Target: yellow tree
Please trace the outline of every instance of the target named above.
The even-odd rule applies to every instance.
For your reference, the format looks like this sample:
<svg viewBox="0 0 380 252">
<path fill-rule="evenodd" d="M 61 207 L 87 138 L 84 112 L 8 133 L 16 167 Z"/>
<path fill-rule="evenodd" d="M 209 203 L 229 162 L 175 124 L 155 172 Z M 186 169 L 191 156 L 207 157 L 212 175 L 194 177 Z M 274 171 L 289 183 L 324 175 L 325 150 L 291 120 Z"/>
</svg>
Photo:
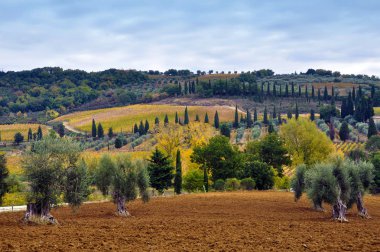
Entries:
<svg viewBox="0 0 380 252">
<path fill-rule="evenodd" d="M 303 119 L 299 118 L 298 120 L 292 119 L 289 120 L 288 123 L 283 125 L 280 130 L 280 134 L 284 140 L 285 145 L 289 152 L 291 156 L 293 165 L 296 166 L 303 163 L 309 165 L 326 160 L 335 150 L 333 144 L 329 139 L 324 133 L 320 131 L 314 123 L 308 119 Z"/>
</svg>

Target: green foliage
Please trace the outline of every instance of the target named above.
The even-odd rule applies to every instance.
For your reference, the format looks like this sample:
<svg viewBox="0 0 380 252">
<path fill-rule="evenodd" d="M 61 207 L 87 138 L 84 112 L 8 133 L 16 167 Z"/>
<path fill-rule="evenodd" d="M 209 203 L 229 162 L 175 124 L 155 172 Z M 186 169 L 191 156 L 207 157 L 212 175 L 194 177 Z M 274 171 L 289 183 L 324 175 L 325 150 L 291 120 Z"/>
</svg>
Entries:
<svg viewBox="0 0 380 252">
<path fill-rule="evenodd" d="M 331 117 L 337 117 L 339 116 L 339 112 L 334 105 L 323 105 L 320 109 L 320 119 L 324 119 L 326 123 L 327 122 L 330 122 Z"/>
<path fill-rule="evenodd" d="M 97 130 L 98 130 L 97 134 L 99 138 L 104 138 L 104 130 L 101 123 L 99 123 L 98 126 Z"/>
<path fill-rule="evenodd" d="M 176 171 L 174 179 L 174 185 L 175 193 L 177 194 L 181 194 L 182 188 L 182 169 L 181 154 L 179 149 L 177 150 L 176 159 L 176 167 L 175 169 Z"/>
<path fill-rule="evenodd" d="M 349 139 L 349 133 L 350 133 L 348 125 L 346 121 L 343 121 L 343 122 L 340 128 L 339 133 L 340 139 L 343 141 L 345 141 Z"/>
<path fill-rule="evenodd" d="M 58 126 L 58 130 L 57 130 L 60 137 L 63 137 L 65 134 L 65 128 L 63 124 L 64 123 L 59 123 Z M 29 134 L 28 136 L 28 141 L 29 139 Z"/>
<path fill-rule="evenodd" d="M 189 117 L 187 105 L 185 109 L 184 119 L 184 123 L 185 125 L 189 124 L 189 120 L 190 122 Z"/>
<path fill-rule="evenodd" d="M 201 170 L 195 169 L 187 172 L 187 173 L 183 178 L 183 187 L 187 192 L 202 191 L 203 191 L 204 179 L 203 173 Z"/>
<path fill-rule="evenodd" d="M 233 126 L 234 128 L 238 128 L 239 126 L 239 122 L 238 111 L 237 104 L 235 108 L 235 113 Z"/>
<path fill-rule="evenodd" d="M 207 112 L 206 112 L 205 116 L 204 123 L 209 123 L 209 118 Z"/>
<path fill-rule="evenodd" d="M 380 153 L 376 153 L 373 157 L 371 161 L 374 167 L 374 181 L 375 187 L 379 188 L 380 186 Z"/>
<path fill-rule="evenodd" d="M 37 132 L 37 140 L 41 140 L 43 138 L 43 134 L 41 126 L 39 126 Z"/>
<path fill-rule="evenodd" d="M 92 121 L 92 136 L 94 139 L 97 135 L 97 132 L 96 123 L 94 119 Z"/>
<path fill-rule="evenodd" d="M 370 152 L 376 152 L 380 150 L 380 136 L 376 135 L 374 135 L 369 138 L 365 145 L 365 149 Z"/>
<path fill-rule="evenodd" d="M 113 132 L 113 128 L 111 126 L 108 130 L 108 136 L 110 139 L 113 138 L 114 134 Z"/>
<path fill-rule="evenodd" d="M 219 127 L 219 118 L 217 110 L 215 113 L 214 120 L 214 126 L 217 130 Z"/>
<path fill-rule="evenodd" d="M 166 126 L 169 122 L 168 115 L 166 114 L 165 113 L 164 123 Z"/>
<path fill-rule="evenodd" d="M 215 181 L 213 185 L 214 189 L 217 191 L 224 191 L 225 189 L 225 181 L 223 179 L 219 179 Z"/>
<path fill-rule="evenodd" d="M 239 180 L 236 178 L 229 178 L 227 179 L 226 180 L 225 187 L 227 191 L 235 191 L 240 189 L 240 180 Z"/>
<path fill-rule="evenodd" d="M 6 162 L 5 153 L 0 153 L 0 205 L 2 205 L 2 200 L 6 192 L 8 192 L 8 186 L 7 179 L 9 175 L 9 172 L 7 168 L 6 167 Z"/>
<path fill-rule="evenodd" d="M 377 131 L 376 125 L 375 124 L 373 118 L 370 118 L 369 120 L 369 124 L 367 137 L 369 138 L 373 136 L 377 135 L 378 132 Z"/>
<path fill-rule="evenodd" d="M 171 163 L 171 161 L 168 156 L 165 156 L 161 151 L 156 148 L 155 150 L 148 161 L 149 161 L 148 169 L 150 177 L 151 186 L 154 188 L 161 194 L 172 185 L 173 173 L 174 168 Z"/>
<path fill-rule="evenodd" d="M 297 166 L 295 175 L 293 177 L 291 181 L 291 188 L 294 190 L 295 200 L 298 201 L 302 195 L 305 189 L 305 179 L 306 165 L 302 164 L 302 165 Z"/>
<path fill-rule="evenodd" d="M 245 177 L 249 177 L 253 178 L 256 183 L 256 187 L 255 188 L 259 190 L 267 190 L 272 188 L 274 184 L 274 172 L 268 164 L 258 161 L 248 161 L 250 162 L 246 162 L 245 169 Z"/>
<path fill-rule="evenodd" d="M 116 166 L 114 162 L 113 162 L 110 156 L 105 154 L 100 159 L 94 175 L 94 177 L 95 183 L 97 187 L 103 194 L 104 195 L 108 195 L 109 193 L 109 187 L 111 186 L 113 173 L 114 175 L 116 168 Z"/>
<path fill-rule="evenodd" d="M 65 187 L 64 199 L 71 207 L 76 208 L 80 206 L 87 198 L 90 193 L 89 188 L 90 182 L 87 169 L 86 163 L 82 159 L 77 167 L 70 167 L 66 170 Z"/>
<path fill-rule="evenodd" d="M 290 181 L 289 177 L 285 176 L 281 177 L 277 176 L 275 176 L 274 181 L 274 187 L 277 189 L 282 190 L 286 190 L 290 189 Z"/>
<path fill-rule="evenodd" d="M 221 135 L 225 136 L 229 138 L 230 138 L 230 129 L 228 125 L 224 123 L 223 123 L 220 128 L 220 131 Z"/>
<path fill-rule="evenodd" d="M 240 181 L 240 185 L 243 190 L 250 190 L 248 191 L 252 190 L 256 187 L 256 183 L 255 183 L 254 179 L 250 178 L 245 178 Z"/>
<path fill-rule="evenodd" d="M 14 143 L 16 143 L 18 145 L 22 142 L 24 141 L 24 136 L 19 132 L 17 132 L 14 136 Z"/>
</svg>

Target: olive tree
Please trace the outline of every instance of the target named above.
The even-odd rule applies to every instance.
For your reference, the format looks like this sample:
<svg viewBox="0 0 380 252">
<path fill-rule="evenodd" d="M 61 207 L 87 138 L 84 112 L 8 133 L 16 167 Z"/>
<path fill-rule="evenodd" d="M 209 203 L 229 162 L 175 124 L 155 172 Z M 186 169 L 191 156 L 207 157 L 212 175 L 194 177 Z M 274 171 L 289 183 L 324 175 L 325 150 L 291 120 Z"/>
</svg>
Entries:
<svg viewBox="0 0 380 252">
<path fill-rule="evenodd" d="M 78 162 L 81 150 L 79 143 L 73 141 L 67 138 L 55 138 L 47 137 L 34 143 L 32 149 L 26 152 L 23 158 L 22 165 L 27 179 L 29 183 L 29 191 L 27 199 L 27 209 L 23 219 L 27 221 L 56 224 L 56 219 L 50 213 L 51 207 L 58 204 L 59 198 L 62 194 L 67 202 L 73 206 L 79 206 L 85 198 L 88 191 L 86 184 L 86 167 Z"/>
<path fill-rule="evenodd" d="M 126 202 L 136 199 L 138 195 L 138 188 L 142 201 L 146 202 L 150 199 L 147 191 L 149 184 L 149 175 L 144 162 L 140 160 L 132 161 L 130 157 L 125 155 L 116 156 L 115 161 L 108 155 L 103 155 L 100 160 L 99 164 L 95 173 L 95 182 L 98 188 L 102 191 L 103 195 L 111 194 L 115 204 L 117 205 L 117 215 L 122 216 L 130 216 L 130 215 L 125 206 Z"/>
</svg>

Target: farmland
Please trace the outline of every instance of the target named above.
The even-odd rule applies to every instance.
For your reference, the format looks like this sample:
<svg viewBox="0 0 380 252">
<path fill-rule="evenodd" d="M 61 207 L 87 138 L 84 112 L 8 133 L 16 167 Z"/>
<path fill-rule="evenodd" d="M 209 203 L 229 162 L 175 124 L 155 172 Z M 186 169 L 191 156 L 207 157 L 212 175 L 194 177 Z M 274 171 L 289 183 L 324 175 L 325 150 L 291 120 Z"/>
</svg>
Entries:
<svg viewBox="0 0 380 252">
<path fill-rule="evenodd" d="M 150 125 L 153 125 L 155 117 L 158 117 L 162 123 L 166 113 L 169 118 L 169 122 L 174 122 L 175 114 L 178 111 L 179 116 L 183 118 L 185 106 L 157 105 L 133 105 L 129 106 L 95 110 L 78 112 L 62 116 L 53 121 L 67 121 L 70 126 L 79 130 L 89 132 L 91 128 L 92 119 L 94 119 L 102 124 L 105 129 L 112 127 L 114 132 L 127 131 L 131 131 L 134 124 L 143 121 L 148 120 Z M 229 107 L 209 106 L 189 106 L 188 108 L 190 120 L 194 121 L 197 113 L 202 121 L 207 111 L 211 123 L 212 122 L 216 109 L 218 112 L 220 121 L 232 121 L 234 114 L 234 110 Z"/>
<path fill-rule="evenodd" d="M 342 142 L 340 143 L 335 143 L 334 146 L 335 146 L 337 151 L 341 151 L 345 154 L 347 154 L 351 151 L 357 149 L 363 148 L 364 146 L 364 144 L 363 143 L 351 142 Z"/>
<path fill-rule="evenodd" d="M 0 125 L 1 140 L 4 141 L 13 141 L 14 139 L 14 135 L 18 132 L 19 132 L 23 135 L 26 140 L 27 137 L 28 129 L 31 128 L 33 132 L 33 133 L 37 132 L 38 127 L 41 126 L 43 134 L 46 135 L 48 131 L 48 127 L 44 125 L 34 124 L 12 124 L 10 125 Z"/>
<path fill-rule="evenodd" d="M 156 251 L 176 251 L 180 250 L 191 251 L 302 251 L 339 251 L 343 250 L 358 251 L 375 251 L 379 248 L 380 240 L 378 235 L 380 224 L 380 198 L 372 196 L 366 198 L 367 207 L 373 218 L 364 221 L 356 215 L 356 210 L 349 210 L 350 222 L 342 225 L 330 220 L 330 210 L 322 213 L 311 209 L 308 201 L 304 197 L 300 202 L 294 203 L 292 192 L 242 192 L 197 194 L 155 198 L 146 204 L 136 201 L 127 205 L 134 218 L 121 218 L 114 215 L 115 206 L 111 203 L 102 203 L 86 204 L 76 213 L 65 207 L 52 211 L 62 222 L 57 226 L 27 226 L 19 222 L 23 212 L 0 214 L 0 228 L 2 235 L 0 251 L 27 250 L 39 251 L 78 250 Z"/>
</svg>

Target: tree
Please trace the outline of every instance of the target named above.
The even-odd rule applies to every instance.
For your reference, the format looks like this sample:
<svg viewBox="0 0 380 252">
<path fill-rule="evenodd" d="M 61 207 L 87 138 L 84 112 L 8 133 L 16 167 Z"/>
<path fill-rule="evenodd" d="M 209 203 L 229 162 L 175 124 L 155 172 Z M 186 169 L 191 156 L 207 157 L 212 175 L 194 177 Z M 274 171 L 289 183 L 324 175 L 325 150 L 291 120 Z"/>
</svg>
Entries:
<svg viewBox="0 0 380 252">
<path fill-rule="evenodd" d="M 328 100 L 328 94 L 327 87 L 326 85 L 324 89 L 323 100 L 326 101 Z"/>
<path fill-rule="evenodd" d="M 164 123 L 166 126 L 169 122 L 168 115 L 166 114 L 165 113 Z"/>
<path fill-rule="evenodd" d="M 182 171 L 181 154 L 179 149 L 177 150 L 176 161 L 176 171 L 174 179 L 174 190 L 176 194 L 181 194 L 182 188 Z"/>
<path fill-rule="evenodd" d="M 68 176 L 72 172 L 78 168 L 81 149 L 79 143 L 75 142 L 68 138 L 52 138 L 49 136 L 34 143 L 32 150 L 26 152 L 23 158 L 22 166 L 24 170 L 30 189 L 24 221 L 35 221 L 45 223 L 57 223 L 56 219 L 49 213 L 52 205 L 57 204 L 59 198 L 62 194 L 69 204 L 77 207 L 79 203 L 77 198 L 67 195 L 68 186 L 74 185 L 71 183 L 66 183 Z M 79 194 L 83 194 L 81 182 L 85 183 L 86 179 L 80 179 L 77 183 L 75 187 L 71 187 L 70 193 Z"/>
<path fill-rule="evenodd" d="M 343 141 L 345 141 L 349 139 L 349 133 L 350 133 L 348 125 L 346 121 L 343 121 L 340 128 L 339 133 L 340 139 Z"/>
<path fill-rule="evenodd" d="M 41 126 L 39 126 L 37 132 L 37 140 L 39 140 L 37 141 L 42 140 L 43 136 L 43 134 Z"/>
<path fill-rule="evenodd" d="M 103 138 L 104 136 L 104 130 L 101 123 L 99 123 L 98 126 L 98 133 L 97 134 L 99 138 Z"/>
<path fill-rule="evenodd" d="M 266 125 L 268 125 L 268 121 L 269 123 L 267 113 L 267 109 L 265 106 L 264 110 L 263 119 L 263 123 Z"/>
<path fill-rule="evenodd" d="M 65 133 L 65 128 L 63 124 L 64 123 L 60 123 L 59 125 L 58 123 L 58 130 L 57 130 L 59 135 L 61 138 L 64 137 Z"/>
<path fill-rule="evenodd" d="M 239 126 L 239 120 L 238 111 L 237 104 L 235 108 L 235 113 L 233 126 L 234 128 L 238 128 Z"/>
<path fill-rule="evenodd" d="M 97 132 L 96 123 L 94 119 L 92 121 L 92 136 L 94 139 L 97 135 Z"/>
<path fill-rule="evenodd" d="M 320 162 L 327 159 L 329 155 L 334 152 L 334 147 L 332 143 L 323 132 L 320 131 L 314 123 L 308 120 L 300 118 L 299 120 L 290 119 L 287 124 L 282 125 L 280 132 L 280 135 L 284 141 L 286 147 L 292 159 L 292 164 L 295 166 L 304 163 L 307 165 L 311 165 L 317 162 Z"/>
<path fill-rule="evenodd" d="M 273 107 L 272 119 L 275 119 L 277 117 L 276 110 L 276 106 Z"/>
<path fill-rule="evenodd" d="M 14 143 L 18 145 L 22 142 L 24 141 L 24 136 L 19 132 L 17 132 L 14 136 Z"/>
<path fill-rule="evenodd" d="M 314 109 L 311 109 L 310 112 L 310 120 L 313 121 L 315 120 L 315 113 Z"/>
<path fill-rule="evenodd" d="M 258 118 L 257 110 L 255 107 L 254 112 L 254 122 L 257 122 Z"/>
<path fill-rule="evenodd" d="M 287 118 L 290 119 L 292 118 L 292 113 L 290 109 L 287 111 Z"/>
<path fill-rule="evenodd" d="M 177 111 L 175 114 L 175 123 L 178 124 L 179 123 L 179 119 Z"/>
<path fill-rule="evenodd" d="M 251 128 L 253 123 L 252 120 L 251 114 L 249 110 L 247 108 L 247 119 L 246 120 L 247 128 Z"/>
<path fill-rule="evenodd" d="M 139 129 L 136 123 L 134 124 L 133 133 L 138 133 L 139 131 Z"/>
<path fill-rule="evenodd" d="M 365 145 L 365 149 L 368 151 L 373 153 L 379 151 L 380 149 L 380 136 L 376 135 L 372 135 L 368 140 Z"/>
<path fill-rule="evenodd" d="M 144 132 L 147 133 L 148 133 L 150 126 L 148 120 L 145 121 Z"/>
<path fill-rule="evenodd" d="M 148 161 L 149 161 L 148 169 L 151 182 L 151 186 L 154 188 L 161 194 L 172 185 L 173 173 L 174 168 L 171 164 L 171 161 L 168 156 L 166 156 L 160 151 L 159 151 L 157 147 L 155 150 Z"/>
<path fill-rule="evenodd" d="M 113 128 L 111 126 L 108 130 L 108 136 L 109 138 L 113 138 L 114 134 L 113 132 Z"/>
<path fill-rule="evenodd" d="M 206 112 L 205 116 L 204 123 L 209 123 L 209 120 L 207 112 Z"/>
<path fill-rule="evenodd" d="M 137 187 L 143 203 L 149 201 L 149 195 L 147 191 L 149 184 L 149 176 L 145 164 L 140 160 L 133 162 L 129 156 L 120 155 L 116 157 L 116 161 L 114 161 L 107 155 L 103 155 L 100 160 L 95 175 L 95 182 L 100 191 L 105 195 L 111 194 L 115 204 L 117 205 L 117 214 L 120 216 L 130 216 L 130 215 L 125 206 L 126 202 L 131 201 L 137 198 Z"/>
<path fill-rule="evenodd" d="M 333 122 L 333 120 L 331 120 L 329 124 L 329 136 L 331 141 L 333 141 L 335 138 L 335 130 Z"/>
<path fill-rule="evenodd" d="M 380 153 L 376 153 L 371 160 L 372 163 L 374 167 L 374 181 L 375 187 L 380 188 Z"/>
<path fill-rule="evenodd" d="M 141 119 L 139 127 L 139 132 L 140 136 L 144 135 L 145 133 L 145 127 Z"/>
<path fill-rule="evenodd" d="M 29 142 L 33 140 L 33 135 L 32 130 L 33 129 L 29 128 L 28 133 L 28 139 L 27 137 L 28 141 Z"/>
<path fill-rule="evenodd" d="M 85 201 L 90 193 L 89 186 L 90 186 L 90 182 L 87 169 L 87 165 L 83 159 L 78 163 L 77 167 L 69 167 L 66 172 L 66 175 L 64 181 L 64 200 L 69 203 L 71 207 L 75 210 Z"/>
<path fill-rule="evenodd" d="M 280 126 L 282 123 L 281 113 L 278 113 L 278 119 L 277 117 L 278 123 Z"/>
<path fill-rule="evenodd" d="M 320 109 L 320 119 L 324 119 L 326 121 L 324 122 L 329 122 L 332 116 L 333 117 L 337 117 L 339 112 L 340 111 L 337 111 L 336 107 L 332 105 L 323 105 Z"/>
<path fill-rule="evenodd" d="M 198 114 L 196 114 L 195 120 L 196 122 L 200 122 L 200 119 Z"/>
<path fill-rule="evenodd" d="M 118 136 L 115 140 L 115 148 L 118 149 L 122 148 L 123 146 L 123 142 L 121 138 L 121 137 Z"/>
<path fill-rule="evenodd" d="M 6 166 L 6 162 L 5 153 L 0 153 L 0 207 L 2 204 L 2 200 L 4 196 L 8 191 L 8 186 L 7 182 L 6 182 L 9 175 L 9 172 Z"/>
<path fill-rule="evenodd" d="M 296 103 L 295 115 L 295 119 L 298 120 L 299 116 L 298 103 Z"/>
<path fill-rule="evenodd" d="M 189 120 L 190 122 L 189 118 L 188 109 L 186 105 L 184 119 L 184 123 L 185 125 L 189 124 Z"/>
<path fill-rule="evenodd" d="M 368 135 L 367 133 L 368 138 L 369 138 L 374 135 L 377 135 L 377 129 L 375 124 L 373 118 L 370 118 L 369 120 Z"/>
<path fill-rule="evenodd" d="M 225 136 L 229 138 L 230 138 L 230 129 L 227 124 L 226 125 L 225 123 L 221 125 L 220 129 L 221 135 Z"/>
<path fill-rule="evenodd" d="M 251 162 L 246 162 L 245 169 L 245 176 L 253 178 L 256 184 L 255 188 L 259 190 L 267 190 L 272 188 L 274 184 L 274 173 L 273 171 L 268 164 L 258 161 L 249 161 Z"/>
<path fill-rule="evenodd" d="M 159 118 L 157 116 L 155 119 L 155 125 L 157 125 L 158 127 L 159 123 Z"/>
<path fill-rule="evenodd" d="M 214 120 L 214 126 L 217 130 L 219 127 L 219 118 L 217 110 L 215 113 Z"/>
</svg>

